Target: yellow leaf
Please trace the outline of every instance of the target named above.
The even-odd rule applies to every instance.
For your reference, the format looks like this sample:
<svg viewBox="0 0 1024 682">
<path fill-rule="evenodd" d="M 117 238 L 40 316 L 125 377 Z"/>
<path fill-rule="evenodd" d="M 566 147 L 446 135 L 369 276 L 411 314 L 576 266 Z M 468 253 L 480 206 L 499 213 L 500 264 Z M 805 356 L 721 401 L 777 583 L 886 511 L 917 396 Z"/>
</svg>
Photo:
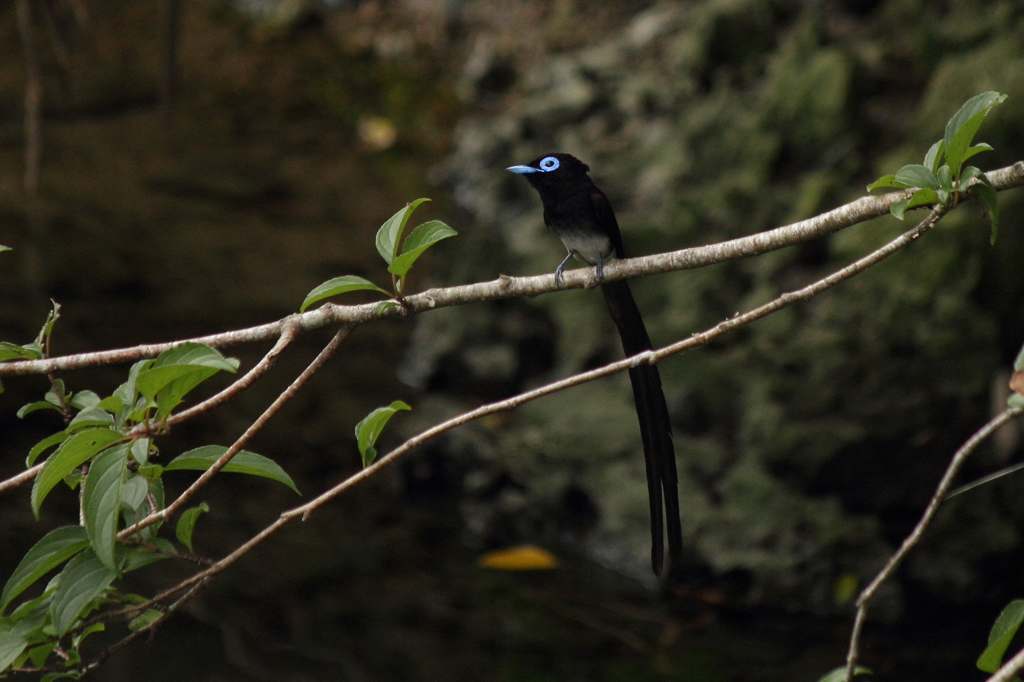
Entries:
<svg viewBox="0 0 1024 682">
<path fill-rule="evenodd" d="M 847 572 L 840 575 L 834 580 L 832 588 L 834 604 L 838 606 L 845 605 L 854 599 L 857 595 L 859 584 L 859 579 L 855 574 Z"/>
<path fill-rule="evenodd" d="M 557 567 L 558 562 L 555 556 L 543 549 L 534 545 L 524 545 L 486 552 L 478 560 L 478 566 L 503 570 L 526 570 L 549 569 Z"/>
</svg>

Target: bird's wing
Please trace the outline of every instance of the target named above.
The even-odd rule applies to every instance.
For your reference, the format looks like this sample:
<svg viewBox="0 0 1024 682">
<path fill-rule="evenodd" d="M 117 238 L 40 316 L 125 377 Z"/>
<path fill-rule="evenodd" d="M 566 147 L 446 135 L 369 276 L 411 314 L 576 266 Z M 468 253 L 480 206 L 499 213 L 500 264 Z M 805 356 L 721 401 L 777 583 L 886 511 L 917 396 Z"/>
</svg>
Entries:
<svg viewBox="0 0 1024 682">
<path fill-rule="evenodd" d="M 604 229 L 611 241 L 617 258 L 625 258 L 622 240 L 620 232 L 615 215 L 610 202 L 604 192 L 595 186 L 591 192 L 591 200 L 598 222 Z"/>
</svg>

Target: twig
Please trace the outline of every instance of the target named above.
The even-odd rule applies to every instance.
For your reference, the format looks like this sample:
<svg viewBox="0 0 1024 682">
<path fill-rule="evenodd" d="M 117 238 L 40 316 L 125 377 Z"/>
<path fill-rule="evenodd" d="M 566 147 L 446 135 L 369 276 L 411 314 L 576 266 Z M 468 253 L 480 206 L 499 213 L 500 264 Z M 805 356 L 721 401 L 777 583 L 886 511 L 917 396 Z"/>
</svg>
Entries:
<svg viewBox="0 0 1024 682">
<path fill-rule="evenodd" d="M 254 367 L 237 380 L 215 395 L 196 405 L 168 418 L 164 424 L 165 429 L 169 429 L 221 404 L 250 387 L 270 369 L 275 365 L 279 356 L 298 335 L 298 328 L 297 315 L 285 319 L 283 328 L 277 342 Z M 140 425 L 130 431 L 126 436 L 145 435 L 145 425 Z"/>
<path fill-rule="evenodd" d="M 242 448 L 245 443 L 286 403 L 313 374 L 321 368 L 351 331 L 350 327 L 343 327 L 307 367 L 215 462 L 173 502 L 163 509 L 150 515 L 120 532 L 116 538 L 123 540 L 135 533 L 148 526 L 171 517 L 180 507 L 226 465 Z"/>
<path fill-rule="evenodd" d="M 46 462 L 42 462 L 9 479 L 0 482 L 0 494 L 17 487 L 33 479 L 41 471 Z"/>
<path fill-rule="evenodd" d="M 102 662 L 140 636 L 155 629 L 195 596 L 198 591 L 202 586 L 201 582 L 194 585 L 183 595 L 179 599 L 164 610 L 160 617 L 135 631 L 113 644 L 87 663 L 83 663 L 79 669 L 83 675 L 97 668 Z"/>
<path fill-rule="evenodd" d="M 959 470 L 970 454 L 986 439 L 999 428 L 1023 412 L 1022 408 L 1009 407 L 990 421 L 969 438 L 955 453 L 921 518 L 913 530 L 904 540 L 900 547 L 889 559 L 885 565 L 868 586 L 864 588 L 857 600 L 857 610 L 847 658 L 846 671 L 846 682 L 852 682 L 859 654 L 859 640 L 866 617 L 868 604 L 882 584 L 894 573 L 912 547 L 917 544 L 939 507 Z"/>
</svg>

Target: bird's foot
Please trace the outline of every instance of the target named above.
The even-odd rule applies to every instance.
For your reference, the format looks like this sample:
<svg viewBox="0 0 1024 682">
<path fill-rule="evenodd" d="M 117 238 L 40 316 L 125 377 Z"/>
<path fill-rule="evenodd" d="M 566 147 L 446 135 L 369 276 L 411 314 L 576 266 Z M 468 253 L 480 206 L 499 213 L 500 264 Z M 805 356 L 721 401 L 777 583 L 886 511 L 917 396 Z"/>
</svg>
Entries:
<svg viewBox="0 0 1024 682">
<path fill-rule="evenodd" d="M 561 282 L 564 266 L 573 255 L 574 254 L 570 251 L 567 255 L 565 259 L 558 265 L 555 271 L 555 280 L 556 286 L 561 286 Z"/>
</svg>

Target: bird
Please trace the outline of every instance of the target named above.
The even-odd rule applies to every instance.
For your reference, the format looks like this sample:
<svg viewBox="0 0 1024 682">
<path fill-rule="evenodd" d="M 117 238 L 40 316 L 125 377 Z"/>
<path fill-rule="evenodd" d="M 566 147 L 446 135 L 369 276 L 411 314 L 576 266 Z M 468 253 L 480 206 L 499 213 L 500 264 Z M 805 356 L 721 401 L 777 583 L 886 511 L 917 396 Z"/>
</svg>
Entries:
<svg viewBox="0 0 1024 682">
<path fill-rule="evenodd" d="M 549 153 L 526 164 L 510 166 L 505 170 L 523 176 L 541 197 L 544 224 L 560 238 L 568 253 L 555 270 L 556 285 L 560 282 L 566 263 L 574 257 L 596 268 L 597 277 L 609 311 L 618 330 L 625 355 L 629 357 L 653 349 L 652 344 L 628 284 L 625 280 L 603 282 L 603 266 L 611 260 L 625 258 L 620 230 L 610 201 L 591 179 L 589 166 L 568 153 Z M 669 413 L 658 369 L 654 364 L 642 363 L 630 368 L 629 372 L 643 445 L 649 498 L 652 541 L 651 558 L 654 575 L 661 576 L 665 565 L 665 521 L 666 517 L 670 567 L 678 567 L 682 562 L 683 544 L 679 506 L 677 473 Z"/>
</svg>

